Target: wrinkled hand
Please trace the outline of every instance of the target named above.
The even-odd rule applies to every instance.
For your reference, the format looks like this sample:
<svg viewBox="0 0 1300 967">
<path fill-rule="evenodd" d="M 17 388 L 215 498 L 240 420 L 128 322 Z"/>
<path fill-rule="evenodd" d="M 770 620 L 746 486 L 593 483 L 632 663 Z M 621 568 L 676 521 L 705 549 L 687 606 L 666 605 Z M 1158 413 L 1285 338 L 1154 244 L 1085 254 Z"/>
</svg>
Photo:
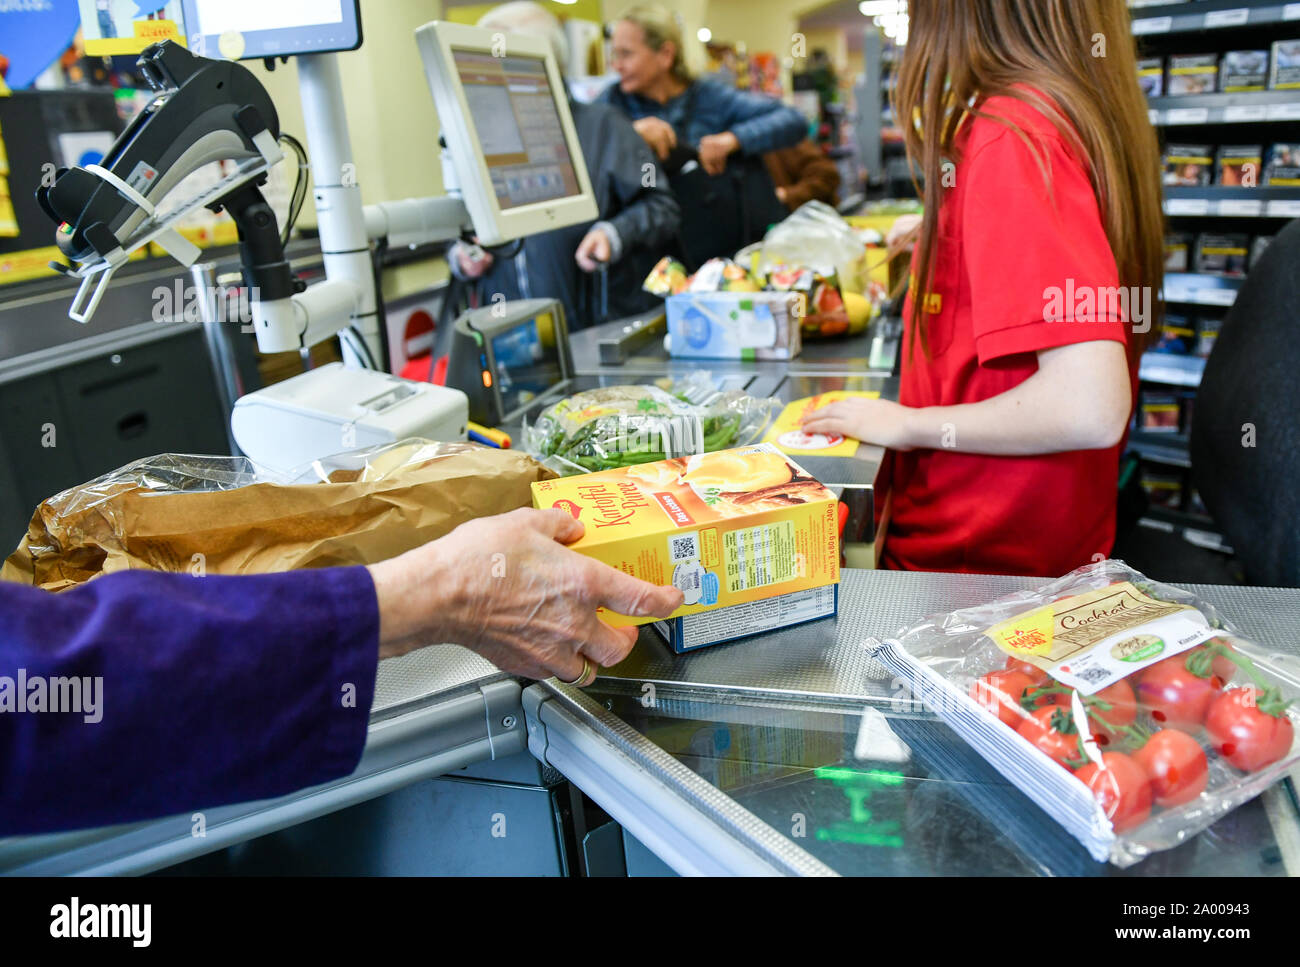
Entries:
<svg viewBox="0 0 1300 967">
<path fill-rule="evenodd" d="M 737 137 L 731 132 L 725 132 L 720 134 L 710 135 L 701 138 L 698 148 L 698 156 L 701 165 L 709 175 L 718 175 L 725 170 L 727 158 L 731 154 L 740 149 L 740 143 Z"/>
<path fill-rule="evenodd" d="M 838 434 L 865 442 L 897 450 L 910 450 L 913 446 L 908 428 L 910 409 L 894 402 L 880 399 L 855 398 L 834 401 L 812 413 L 802 422 L 802 429 L 808 433 Z"/>
<path fill-rule="evenodd" d="M 482 251 L 482 258 L 472 258 L 470 253 L 475 250 L 464 244 L 457 244 L 455 254 L 461 273 L 466 279 L 477 279 L 487 272 L 493 264 L 494 258 L 490 252 Z"/>
<path fill-rule="evenodd" d="M 624 615 L 666 617 L 684 602 L 680 590 L 654 586 L 562 546 L 581 538 L 585 526 L 561 510 L 520 509 L 503 515 L 466 522 L 446 536 L 384 563 L 370 566 L 380 606 L 380 657 L 391 657 L 428 644 L 451 642 L 471 648 L 506 672 L 539 679 L 554 675 L 571 682 L 583 672 L 585 655 L 596 666 L 615 666 L 631 651 L 639 630 L 634 627 L 614 628 L 597 618 L 598 605 Z M 594 669 L 581 684 L 594 680 Z"/>
<path fill-rule="evenodd" d="M 577 247 L 575 254 L 575 259 L 580 268 L 587 272 L 595 272 L 601 263 L 610 262 L 612 252 L 610 240 L 601 229 L 594 228 L 586 234 Z"/>
<path fill-rule="evenodd" d="M 646 117 L 633 122 L 634 128 L 655 154 L 661 162 L 666 160 L 671 152 L 678 145 L 675 131 L 669 123 L 657 117 Z"/>
</svg>

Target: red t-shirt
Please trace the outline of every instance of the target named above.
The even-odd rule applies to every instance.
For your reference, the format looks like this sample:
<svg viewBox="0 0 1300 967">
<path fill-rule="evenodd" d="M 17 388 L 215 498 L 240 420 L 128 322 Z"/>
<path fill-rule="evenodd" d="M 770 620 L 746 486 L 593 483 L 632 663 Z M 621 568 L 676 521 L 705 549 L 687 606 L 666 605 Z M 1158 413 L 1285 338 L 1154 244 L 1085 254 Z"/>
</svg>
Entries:
<svg viewBox="0 0 1300 967">
<path fill-rule="evenodd" d="M 994 397 L 1022 383 L 1037 371 L 1036 351 L 1094 340 L 1128 341 L 1129 329 L 1108 293 L 1118 293 L 1118 273 L 1084 161 L 1040 111 L 1012 97 L 994 97 L 981 104 L 981 111 L 1014 122 L 1040 151 L 1047 178 L 1026 141 L 998 121 L 969 117 L 959 137 L 960 157 L 940 211 L 933 278 L 922 323 L 928 329 L 928 351 L 912 347 L 913 327 L 906 327 L 899 402 L 910 407 L 968 404 Z M 916 570 L 1057 576 L 1110 553 L 1114 542 L 1119 446 L 1108 449 L 1032 456 L 987 456 L 940 449 L 895 453 L 892 514 L 884 557 L 887 567 Z"/>
</svg>

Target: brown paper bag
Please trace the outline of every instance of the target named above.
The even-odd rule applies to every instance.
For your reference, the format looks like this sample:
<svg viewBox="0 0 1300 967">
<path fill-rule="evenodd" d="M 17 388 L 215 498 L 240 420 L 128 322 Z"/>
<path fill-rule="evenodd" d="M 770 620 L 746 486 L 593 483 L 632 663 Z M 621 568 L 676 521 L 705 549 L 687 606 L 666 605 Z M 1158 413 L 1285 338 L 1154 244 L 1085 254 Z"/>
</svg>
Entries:
<svg viewBox="0 0 1300 967">
<path fill-rule="evenodd" d="M 113 571 L 140 569 L 225 575 L 276 572 L 300 568 L 377 563 L 445 534 L 464 521 L 531 505 L 530 483 L 556 475 L 523 453 L 468 444 L 412 440 L 328 459 L 314 465 L 315 483 L 271 480 L 244 458 L 167 454 L 142 460 L 45 500 L 35 511 L 27 534 L 0 571 L 0 578 L 58 591 Z"/>
</svg>

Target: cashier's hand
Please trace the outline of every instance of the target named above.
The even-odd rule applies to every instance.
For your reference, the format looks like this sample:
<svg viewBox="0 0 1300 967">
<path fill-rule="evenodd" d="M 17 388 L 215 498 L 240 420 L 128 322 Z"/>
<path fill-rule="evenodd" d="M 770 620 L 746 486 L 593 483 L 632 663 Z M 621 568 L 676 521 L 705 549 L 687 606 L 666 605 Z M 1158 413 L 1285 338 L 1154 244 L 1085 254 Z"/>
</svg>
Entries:
<svg viewBox="0 0 1300 967">
<path fill-rule="evenodd" d="M 916 241 L 923 221 L 922 216 L 914 214 L 906 214 L 898 217 L 894 222 L 886 236 L 886 243 L 888 251 L 891 256 L 912 246 Z"/>
<path fill-rule="evenodd" d="M 584 525 L 561 510 L 520 509 L 503 515 L 468 522 L 441 539 L 369 568 L 375 582 L 380 614 L 380 658 L 391 657 L 430 644 L 450 642 L 471 648 L 506 672 L 537 679 L 555 676 L 571 682 L 584 672 L 584 655 L 597 667 L 616 665 L 629 653 L 637 638 L 636 627 L 614 628 L 597 618 L 598 605 L 632 617 L 667 617 L 684 602 L 680 590 L 652 585 L 564 547 L 582 537 Z"/>
<path fill-rule="evenodd" d="M 811 413 L 802 423 L 802 429 L 808 433 L 837 434 L 891 449 L 905 451 L 913 448 L 913 437 L 910 431 L 910 422 L 914 410 L 888 400 L 862 398 L 853 398 L 833 402 Z"/>
<path fill-rule="evenodd" d="M 575 259 L 580 268 L 587 272 L 595 272 L 601 263 L 608 263 L 611 258 L 612 249 L 610 241 L 602 229 L 594 228 L 586 234 L 577 247 L 575 254 Z"/>
<path fill-rule="evenodd" d="M 738 138 L 732 132 L 724 132 L 719 134 L 704 136 L 700 141 L 698 147 L 698 155 L 700 164 L 709 175 L 717 175 L 722 173 L 725 169 L 728 156 L 739 150 L 741 146 Z"/>
<path fill-rule="evenodd" d="M 657 117 L 646 117 L 633 122 L 634 128 L 655 154 L 660 161 L 665 161 L 677 144 L 676 134 L 671 124 Z"/>
</svg>

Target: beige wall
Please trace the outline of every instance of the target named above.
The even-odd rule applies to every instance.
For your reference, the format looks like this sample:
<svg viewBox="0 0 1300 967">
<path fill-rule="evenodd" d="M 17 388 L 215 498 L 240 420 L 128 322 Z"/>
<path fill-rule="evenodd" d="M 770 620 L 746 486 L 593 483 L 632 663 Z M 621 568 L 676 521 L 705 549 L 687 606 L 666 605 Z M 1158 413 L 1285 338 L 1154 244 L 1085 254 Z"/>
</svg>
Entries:
<svg viewBox="0 0 1300 967">
<path fill-rule="evenodd" d="M 442 182 L 438 148 L 439 125 L 413 34 L 415 28 L 440 16 L 441 6 L 436 0 L 360 0 L 364 42 L 358 50 L 338 55 L 353 156 L 364 203 L 442 193 Z M 306 137 L 295 60 L 277 65 L 272 73 L 259 64 L 249 63 L 276 103 L 282 129 L 303 141 L 310 157 L 313 148 Z M 441 262 L 411 266 L 387 273 L 384 282 L 384 297 L 393 298 L 422 289 L 446 276 L 445 264 Z M 314 226 L 317 218 L 309 196 L 298 222 L 305 226 Z"/>
</svg>

